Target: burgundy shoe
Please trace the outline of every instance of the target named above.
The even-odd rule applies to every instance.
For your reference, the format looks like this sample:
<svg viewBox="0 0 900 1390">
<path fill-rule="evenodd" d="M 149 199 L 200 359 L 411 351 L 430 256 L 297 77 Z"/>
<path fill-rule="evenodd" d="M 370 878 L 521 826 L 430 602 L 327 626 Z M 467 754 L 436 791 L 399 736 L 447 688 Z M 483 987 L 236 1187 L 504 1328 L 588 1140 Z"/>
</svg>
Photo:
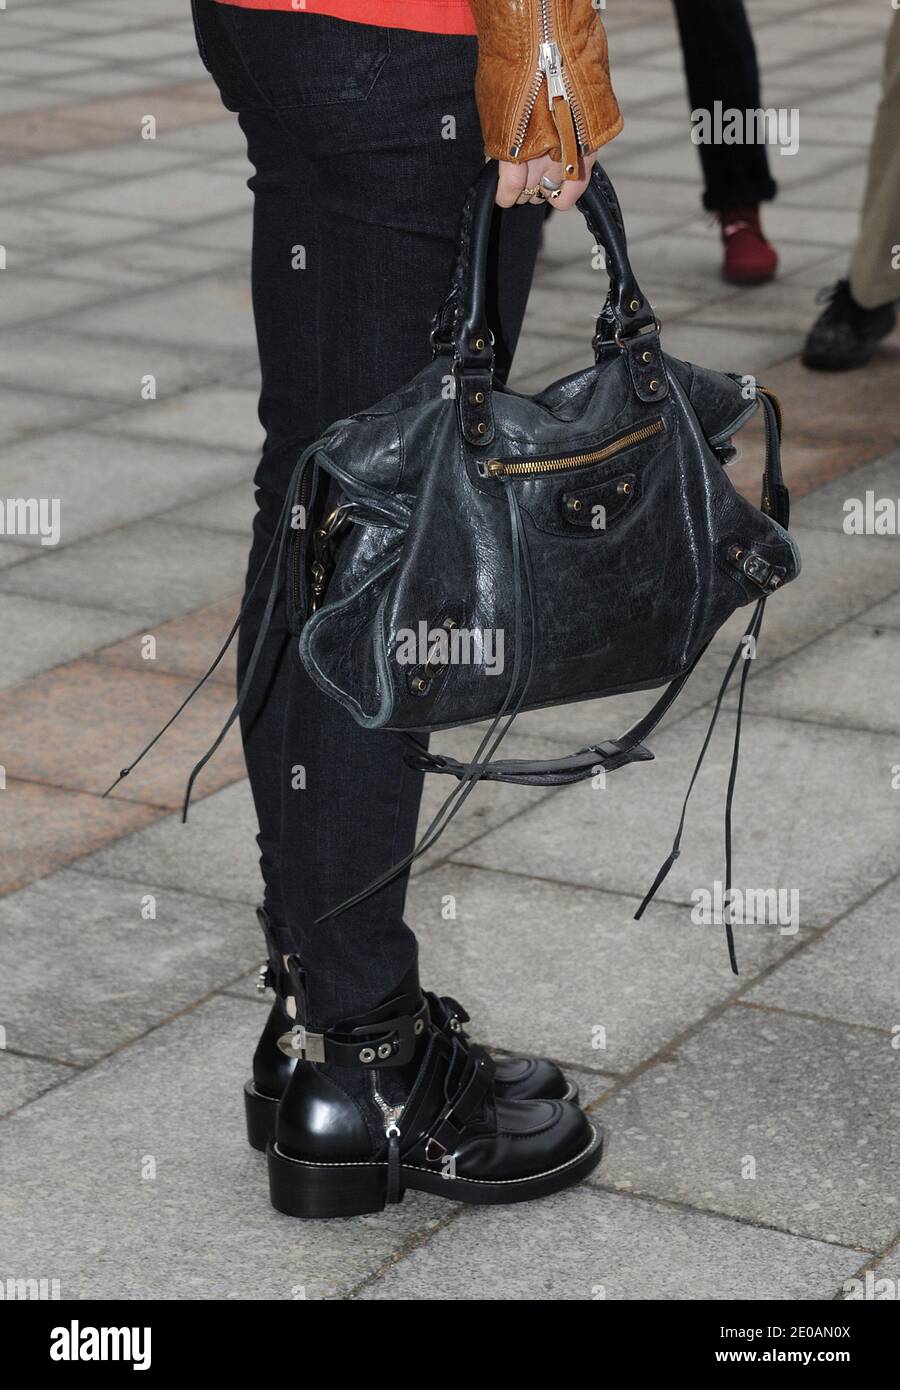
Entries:
<svg viewBox="0 0 900 1390">
<path fill-rule="evenodd" d="M 775 275 L 778 263 L 778 254 L 763 234 L 758 205 L 718 211 L 716 215 L 720 225 L 725 252 L 723 267 L 723 278 L 730 283 L 744 285 L 756 285 L 770 281 Z"/>
</svg>

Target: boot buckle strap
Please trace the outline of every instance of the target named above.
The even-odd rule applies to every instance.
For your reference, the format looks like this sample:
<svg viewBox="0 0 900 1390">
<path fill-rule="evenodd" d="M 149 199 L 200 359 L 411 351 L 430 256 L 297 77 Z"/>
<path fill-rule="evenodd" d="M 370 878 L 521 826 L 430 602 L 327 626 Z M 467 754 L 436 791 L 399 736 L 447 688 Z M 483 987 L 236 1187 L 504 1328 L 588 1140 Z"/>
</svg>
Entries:
<svg viewBox="0 0 900 1390">
<path fill-rule="evenodd" d="M 302 1025 L 298 1024 L 292 1027 L 291 1031 L 278 1038 L 278 1048 L 289 1057 L 307 1061 L 324 1063 L 326 1059 L 325 1044 L 325 1035 L 311 1031 Z"/>
<path fill-rule="evenodd" d="M 361 1027 L 343 1035 L 326 1032 L 316 1032 L 298 1023 L 278 1039 L 278 1048 L 292 1059 L 355 1067 L 391 1067 L 403 1065 L 411 1060 L 414 1055 L 417 1041 L 429 1025 L 430 1016 L 427 1001 L 414 1015 L 398 1015 L 379 1024 Z"/>
</svg>

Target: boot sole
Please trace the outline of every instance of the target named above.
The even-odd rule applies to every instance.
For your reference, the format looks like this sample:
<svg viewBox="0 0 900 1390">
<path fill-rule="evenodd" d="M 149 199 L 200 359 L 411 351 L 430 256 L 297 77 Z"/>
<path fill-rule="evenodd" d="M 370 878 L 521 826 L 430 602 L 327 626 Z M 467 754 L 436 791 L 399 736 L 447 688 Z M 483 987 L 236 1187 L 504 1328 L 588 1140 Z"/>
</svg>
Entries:
<svg viewBox="0 0 900 1390">
<path fill-rule="evenodd" d="M 275 1141 L 275 1136 L 278 1099 L 260 1092 L 255 1087 L 254 1083 L 251 1079 L 244 1085 L 244 1100 L 248 1142 L 252 1148 L 260 1152 L 265 1152 L 268 1144 Z M 560 1099 L 578 1103 L 578 1088 L 569 1081 L 565 1094 Z"/>
<path fill-rule="evenodd" d="M 328 1218 L 376 1213 L 386 1208 L 387 1168 L 386 1162 L 315 1163 L 288 1157 L 272 1142 L 266 1147 L 272 1205 L 280 1212 L 298 1218 Z M 578 1183 L 599 1165 L 603 1152 L 603 1130 L 591 1125 L 592 1137 L 586 1149 L 565 1163 L 526 1178 L 490 1181 L 446 1176 L 442 1173 L 407 1164 L 400 1164 L 400 1199 L 411 1189 L 466 1203 L 484 1205 L 511 1204 L 548 1196 Z"/>
</svg>

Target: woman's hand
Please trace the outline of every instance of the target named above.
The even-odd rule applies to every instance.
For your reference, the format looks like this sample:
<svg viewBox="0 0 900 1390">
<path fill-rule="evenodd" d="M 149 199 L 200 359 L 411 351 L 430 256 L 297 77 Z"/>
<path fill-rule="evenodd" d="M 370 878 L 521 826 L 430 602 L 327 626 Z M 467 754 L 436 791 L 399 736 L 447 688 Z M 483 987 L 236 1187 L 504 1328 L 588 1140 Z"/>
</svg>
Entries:
<svg viewBox="0 0 900 1390">
<path fill-rule="evenodd" d="M 521 163 L 516 164 L 500 160 L 499 165 L 499 178 L 496 202 L 502 207 L 510 207 L 519 202 L 541 203 L 548 200 L 552 207 L 561 211 L 571 208 L 586 189 L 592 166 L 596 158 L 596 152 L 581 157 L 580 166 L 581 178 L 564 180 L 561 163 L 554 161 L 547 155 Z M 537 187 L 544 174 L 562 189 L 556 199 L 537 197 L 521 199 L 523 189 Z"/>
</svg>

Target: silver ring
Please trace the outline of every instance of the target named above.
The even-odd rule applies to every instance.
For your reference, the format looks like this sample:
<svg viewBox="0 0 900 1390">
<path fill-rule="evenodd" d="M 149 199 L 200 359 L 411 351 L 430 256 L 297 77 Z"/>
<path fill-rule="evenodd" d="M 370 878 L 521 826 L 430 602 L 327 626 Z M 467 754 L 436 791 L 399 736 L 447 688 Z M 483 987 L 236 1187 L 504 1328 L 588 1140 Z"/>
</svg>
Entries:
<svg viewBox="0 0 900 1390">
<path fill-rule="evenodd" d="M 554 183 L 546 174 L 541 176 L 540 183 L 541 186 L 549 191 L 558 193 L 562 187 L 562 183 Z"/>
</svg>

